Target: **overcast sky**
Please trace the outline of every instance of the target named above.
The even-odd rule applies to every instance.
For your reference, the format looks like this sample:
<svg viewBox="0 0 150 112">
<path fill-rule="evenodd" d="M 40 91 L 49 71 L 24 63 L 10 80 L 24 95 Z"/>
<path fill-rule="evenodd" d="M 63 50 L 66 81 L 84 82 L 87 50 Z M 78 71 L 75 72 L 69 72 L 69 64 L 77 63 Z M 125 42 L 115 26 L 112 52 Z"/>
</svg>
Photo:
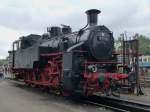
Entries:
<svg viewBox="0 0 150 112">
<path fill-rule="evenodd" d="M 86 16 L 84 12 L 88 9 L 94 8 L 98 9 L 102 11 L 100 15 L 99 16 L 99 24 L 105 25 L 109 28 L 114 32 L 115 37 L 118 37 L 120 33 L 126 31 L 130 33 L 134 33 L 139 32 L 137 33 L 143 34 L 150 37 L 150 0 L 0 0 L 0 58 L 3 58 L 8 55 L 7 51 L 11 49 L 11 43 L 15 40 L 21 36 L 30 34 L 31 33 L 41 34 L 45 32 L 46 32 L 46 27 L 49 26 L 55 25 L 56 26 L 60 26 L 58 25 L 63 24 L 70 25 L 73 29 L 74 31 L 77 30 L 85 25 L 87 21 L 86 20 Z"/>
</svg>

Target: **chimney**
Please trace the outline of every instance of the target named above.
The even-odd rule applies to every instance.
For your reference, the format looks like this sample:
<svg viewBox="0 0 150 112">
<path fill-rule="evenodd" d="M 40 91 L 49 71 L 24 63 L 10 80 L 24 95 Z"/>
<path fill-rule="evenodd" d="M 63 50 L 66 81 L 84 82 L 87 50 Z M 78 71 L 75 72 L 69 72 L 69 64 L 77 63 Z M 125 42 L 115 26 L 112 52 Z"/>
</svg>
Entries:
<svg viewBox="0 0 150 112">
<path fill-rule="evenodd" d="M 86 11 L 87 17 L 87 23 L 89 26 L 93 26 L 97 25 L 98 18 L 98 14 L 102 11 L 95 9 L 91 9 Z"/>
</svg>

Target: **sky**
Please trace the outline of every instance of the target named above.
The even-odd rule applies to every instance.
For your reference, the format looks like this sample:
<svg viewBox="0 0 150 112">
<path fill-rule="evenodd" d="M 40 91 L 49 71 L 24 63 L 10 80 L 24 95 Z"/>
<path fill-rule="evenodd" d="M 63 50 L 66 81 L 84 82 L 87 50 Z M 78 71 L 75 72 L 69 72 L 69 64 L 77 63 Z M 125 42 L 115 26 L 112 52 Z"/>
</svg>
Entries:
<svg viewBox="0 0 150 112">
<path fill-rule="evenodd" d="M 0 0 L 0 59 L 4 58 L 8 55 L 7 51 L 11 49 L 12 42 L 22 36 L 25 36 L 32 33 L 33 34 L 42 34 L 46 32 L 46 27 L 49 26 L 60 26 L 60 24 L 64 24 L 69 25 L 72 27 L 73 31 L 75 31 L 81 28 L 86 25 L 87 21 L 85 11 L 89 9 L 97 9 L 101 10 L 101 14 L 99 14 L 98 24 L 99 22 L 99 24 L 107 26 L 114 34 L 115 38 L 116 38 L 122 33 L 126 31 L 130 34 L 139 33 L 150 37 L 150 0 Z"/>
</svg>

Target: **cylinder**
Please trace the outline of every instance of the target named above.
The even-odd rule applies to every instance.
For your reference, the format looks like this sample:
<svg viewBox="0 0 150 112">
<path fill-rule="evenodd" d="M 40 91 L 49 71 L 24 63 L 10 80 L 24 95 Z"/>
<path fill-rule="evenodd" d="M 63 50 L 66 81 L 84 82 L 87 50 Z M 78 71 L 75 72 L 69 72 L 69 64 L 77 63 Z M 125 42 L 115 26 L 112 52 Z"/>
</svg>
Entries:
<svg viewBox="0 0 150 112">
<path fill-rule="evenodd" d="M 87 23 L 89 26 L 93 26 L 97 25 L 98 18 L 98 14 L 102 11 L 95 9 L 91 9 L 86 11 L 87 17 Z"/>
</svg>

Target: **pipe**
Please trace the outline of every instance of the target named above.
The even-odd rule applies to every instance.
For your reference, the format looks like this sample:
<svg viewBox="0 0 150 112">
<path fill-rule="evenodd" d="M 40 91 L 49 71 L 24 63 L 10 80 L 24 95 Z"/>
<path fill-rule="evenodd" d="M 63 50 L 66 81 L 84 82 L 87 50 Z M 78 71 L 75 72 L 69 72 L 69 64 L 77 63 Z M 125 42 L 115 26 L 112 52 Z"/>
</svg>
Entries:
<svg viewBox="0 0 150 112">
<path fill-rule="evenodd" d="M 78 47 L 82 45 L 83 44 L 85 43 L 83 42 L 79 42 L 81 43 L 76 44 L 71 47 L 67 49 L 67 52 L 69 52 L 73 50 L 73 49 Z"/>
</svg>

